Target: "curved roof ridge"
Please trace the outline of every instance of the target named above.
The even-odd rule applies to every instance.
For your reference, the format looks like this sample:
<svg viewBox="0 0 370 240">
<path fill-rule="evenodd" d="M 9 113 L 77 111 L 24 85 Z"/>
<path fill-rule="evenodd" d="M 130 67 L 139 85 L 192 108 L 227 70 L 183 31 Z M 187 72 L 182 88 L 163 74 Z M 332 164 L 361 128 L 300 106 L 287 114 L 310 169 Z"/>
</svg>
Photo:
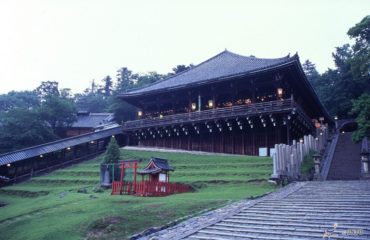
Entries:
<svg viewBox="0 0 370 240">
<path fill-rule="evenodd" d="M 225 52 L 229 52 L 227 53 L 240 57 L 248 58 L 252 59 L 265 60 L 282 60 L 291 58 L 289 54 L 283 57 L 277 58 L 263 58 L 257 57 L 253 55 L 247 56 L 235 53 L 230 51 L 226 49 L 221 53 Z M 294 54 L 297 55 L 297 54 L 298 53 Z"/>
<path fill-rule="evenodd" d="M 128 93 L 152 86 L 158 84 L 162 82 L 178 76 L 183 74 L 207 62 L 208 62 L 213 59 L 226 52 L 232 53 L 226 49 L 225 50 L 206 60 L 190 68 L 180 72 L 166 77 L 162 79 L 152 83 L 139 87 L 131 89 L 128 91 L 126 92 Z"/>
</svg>

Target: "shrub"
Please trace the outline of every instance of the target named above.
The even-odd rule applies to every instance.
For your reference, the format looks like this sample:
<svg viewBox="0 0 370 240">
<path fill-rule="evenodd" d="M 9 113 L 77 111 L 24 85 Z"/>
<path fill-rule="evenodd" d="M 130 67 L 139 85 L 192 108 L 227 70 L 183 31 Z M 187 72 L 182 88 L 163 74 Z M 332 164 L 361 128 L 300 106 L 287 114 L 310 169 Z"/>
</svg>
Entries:
<svg viewBox="0 0 370 240">
<path fill-rule="evenodd" d="M 307 179 L 311 179 L 312 176 L 313 178 L 314 166 L 313 156 L 315 153 L 314 151 L 310 151 L 309 154 L 306 155 L 305 154 L 304 159 L 301 165 L 300 170 L 302 177 L 303 177 Z"/>
<path fill-rule="evenodd" d="M 104 163 L 118 163 L 118 162 L 120 158 L 120 152 L 119 147 L 115 138 L 113 137 L 111 137 L 111 139 L 108 145 L 105 155 L 104 159 Z"/>
</svg>

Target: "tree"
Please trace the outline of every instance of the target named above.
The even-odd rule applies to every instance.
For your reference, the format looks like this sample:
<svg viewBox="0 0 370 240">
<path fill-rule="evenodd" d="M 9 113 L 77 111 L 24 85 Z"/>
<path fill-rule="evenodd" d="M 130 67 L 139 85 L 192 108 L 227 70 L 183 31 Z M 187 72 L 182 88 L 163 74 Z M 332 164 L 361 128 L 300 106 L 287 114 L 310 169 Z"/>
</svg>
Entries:
<svg viewBox="0 0 370 240">
<path fill-rule="evenodd" d="M 105 98 L 102 94 L 95 93 L 90 93 L 86 94 L 76 94 L 75 97 L 76 101 L 75 105 L 78 110 L 83 110 L 91 112 L 103 112 L 107 111 L 109 98 Z"/>
<path fill-rule="evenodd" d="M 135 107 L 128 103 L 122 100 L 115 96 L 111 98 L 110 99 L 109 107 L 107 108 L 108 112 L 113 112 L 115 117 L 115 121 L 118 123 L 121 123 L 126 121 L 135 119 L 136 113 L 137 112 Z"/>
<path fill-rule="evenodd" d="M 64 88 L 60 90 L 60 97 L 66 99 L 73 99 L 73 96 L 70 88 Z"/>
<path fill-rule="evenodd" d="M 31 110 L 23 108 L 15 108 L 6 112 L 0 113 L 0 152 L 3 153 L 12 151 L 31 146 L 40 144 L 57 139 L 57 136 L 54 135 L 52 130 L 40 116 L 36 110 L 32 109 Z"/>
<path fill-rule="evenodd" d="M 352 101 L 353 103 L 352 113 L 356 115 L 356 121 L 358 125 L 358 129 L 355 132 L 353 136 L 353 140 L 356 142 L 360 141 L 363 137 L 370 137 L 370 94 L 364 93 L 357 99 Z"/>
<path fill-rule="evenodd" d="M 35 89 L 35 92 L 41 100 L 43 100 L 48 96 L 59 96 L 59 91 L 58 87 L 59 83 L 55 81 L 42 81 L 40 86 Z"/>
<path fill-rule="evenodd" d="M 167 76 L 166 75 L 160 74 L 154 71 L 149 72 L 144 74 L 139 74 L 137 83 L 137 87 L 139 87 L 151 84 L 163 79 Z"/>
<path fill-rule="evenodd" d="M 195 65 L 191 64 L 187 66 L 185 65 L 177 65 L 176 67 L 172 68 L 173 73 L 169 73 L 169 75 L 172 75 L 177 74 L 181 72 L 185 71 L 193 67 Z"/>
<path fill-rule="evenodd" d="M 352 46 L 353 56 L 349 61 L 353 75 L 353 79 L 360 89 L 369 93 L 370 89 L 370 15 L 362 19 L 362 21 L 351 28 L 349 30 L 347 33 L 350 37 L 350 38 L 355 39 L 355 44 Z"/>
<path fill-rule="evenodd" d="M 130 70 L 126 67 L 121 67 L 117 72 L 117 83 L 115 89 L 116 93 L 119 93 L 126 92 L 137 84 L 138 80 L 138 74 L 133 74 L 131 70 Z"/>
<path fill-rule="evenodd" d="M 111 96 L 112 89 L 113 83 L 111 78 L 109 75 L 107 76 L 102 80 L 104 84 L 103 91 L 104 96 L 107 97 Z"/>
<path fill-rule="evenodd" d="M 316 68 L 315 64 L 308 60 L 306 60 L 302 65 L 304 71 L 308 79 L 314 87 L 316 85 L 320 78 L 321 77 L 319 73 Z"/>
<path fill-rule="evenodd" d="M 30 109 L 37 108 L 40 104 L 40 102 L 35 92 L 29 91 L 22 91 L 18 92 L 14 91 L 8 92 L 10 93 L 0 95 L 0 111 L 8 111 L 15 108 L 21 108 Z"/>
<path fill-rule="evenodd" d="M 76 112 L 74 104 L 71 100 L 62 98 L 55 96 L 47 96 L 42 103 L 39 109 L 39 113 L 42 119 L 48 123 L 53 130 L 56 135 L 62 135 L 63 131 L 67 128 L 71 126 L 76 119 L 75 112 Z"/>
<path fill-rule="evenodd" d="M 119 147 L 115 138 L 113 137 L 111 137 L 109 144 L 108 144 L 106 152 L 104 158 L 104 163 L 116 163 L 119 161 L 120 157 L 120 152 Z"/>
</svg>

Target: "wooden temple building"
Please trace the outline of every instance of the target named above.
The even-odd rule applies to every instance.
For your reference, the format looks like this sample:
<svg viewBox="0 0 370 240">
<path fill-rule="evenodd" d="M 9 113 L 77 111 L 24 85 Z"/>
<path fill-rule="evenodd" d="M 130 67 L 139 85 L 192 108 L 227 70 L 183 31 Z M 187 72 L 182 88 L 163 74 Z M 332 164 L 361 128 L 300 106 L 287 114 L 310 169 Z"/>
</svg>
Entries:
<svg viewBox="0 0 370 240">
<path fill-rule="evenodd" d="M 272 59 L 242 56 L 225 50 L 219 54 L 185 71 L 149 85 L 120 95 L 121 99 L 137 107 L 137 119 L 123 123 L 123 133 L 128 136 L 127 141 L 129 145 L 149 146 L 201 151 L 253 155 L 269 155 L 275 143 L 290 143 L 294 140 L 298 140 L 306 134 L 313 133 L 321 124 L 333 122 L 316 95 L 305 74 L 300 63 L 298 55 Z"/>
</svg>

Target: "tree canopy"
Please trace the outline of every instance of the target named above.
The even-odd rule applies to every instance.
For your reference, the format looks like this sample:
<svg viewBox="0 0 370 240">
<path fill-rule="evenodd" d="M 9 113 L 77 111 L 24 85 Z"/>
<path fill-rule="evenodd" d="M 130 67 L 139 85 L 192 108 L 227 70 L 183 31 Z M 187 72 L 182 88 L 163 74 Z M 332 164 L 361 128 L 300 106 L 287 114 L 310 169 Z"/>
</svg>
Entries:
<svg viewBox="0 0 370 240">
<path fill-rule="evenodd" d="M 358 141 L 365 136 L 369 136 L 368 127 L 370 119 L 368 115 L 363 112 L 368 101 L 368 96 L 370 93 L 370 16 L 366 16 L 360 23 L 349 29 L 348 36 L 356 41 L 353 45 L 347 44 L 336 48 L 333 57 L 335 65 L 335 69 L 329 69 L 322 74 L 317 76 L 315 67 L 311 62 L 307 61 L 302 65 L 308 78 L 316 91 L 320 99 L 331 115 L 341 118 L 356 118 L 359 125 L 358 129 L 354 135 L 354 140 Z"/>
</svg>

